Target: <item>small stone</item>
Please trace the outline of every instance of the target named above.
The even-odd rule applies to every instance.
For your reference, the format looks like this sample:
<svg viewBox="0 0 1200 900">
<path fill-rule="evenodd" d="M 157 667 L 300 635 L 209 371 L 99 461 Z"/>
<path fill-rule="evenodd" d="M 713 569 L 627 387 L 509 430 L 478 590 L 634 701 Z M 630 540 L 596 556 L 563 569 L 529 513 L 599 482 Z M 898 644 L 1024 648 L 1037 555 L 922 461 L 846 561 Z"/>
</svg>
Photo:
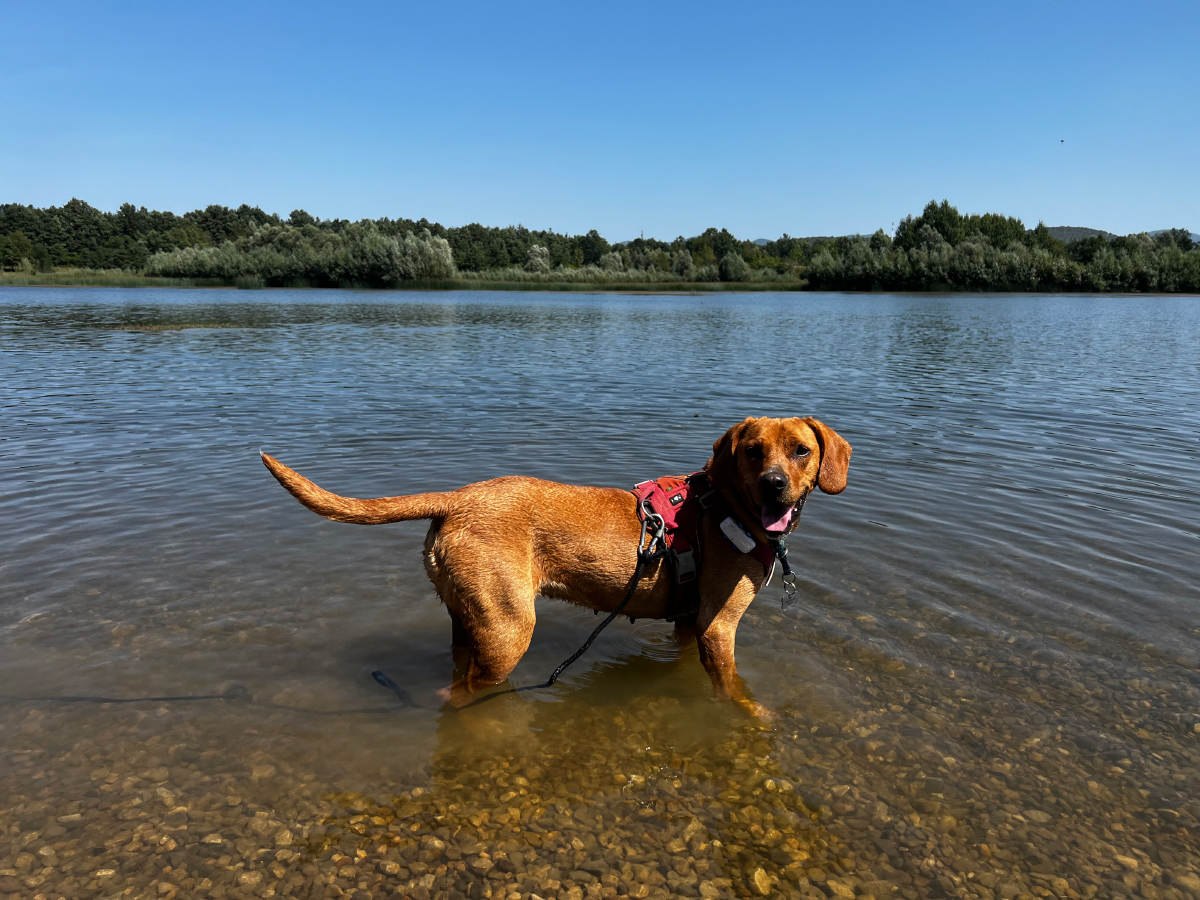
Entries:
<svg viewBox="0 0 1200 900">
<path fill-rule="evenodd" d="M 202 843 L 211 844 L 220 844 L 224 843 L 224 839 L 220 833 L 211 833 L 202 837 Z"/>
<path fill-rule="evenodd" d="M 253 886 L 258 884 L 262 881 L 263 875 L 262 871 L 255 870 L 241 872 L 238 877 L 238 883 L 244 885 Z"/>
<path fill-rule="evenodd" d="M 285 847 L 290 846 L 293 842 L 293 835 L 291 831 L 285 828 L 277 832 L 274 837 L 274 843 L 276 847 Z"/>
<path fill-rule="evenodd" d="M 1051 821 L 1051 816 L 1043 811 L 1034 809 L 1029 809 L 1024 811 L 1024 816 L 1034 823 L 1044 825 Z"/>
<path fill-rule="evenodd" d="M 485 874 L 493 868 L 493 863 L 488 859 L 479 857 L 468 860 L 468 866 L 474 871 L 480 874 Z"/>
<path fill-rule="evenodd" d="M 82 822 L 82 816 L 79 812 L 74 814 L 66 815 L 58 817 L 57 820 L 60 824 L 72 824 Z"/>
<path fill-rule="evenodd" d="M 690 822 L 685 829 L 681 837 L 684 842 L 689 842 L 698 834 L 702 834 L 705 830 L 703 824 L 696 818 L 692 818 Z"/>
<path fill-rule="evenodd" d="M 158 767 L 146 773 L 145 777 L 151 782 L 156 783 L 165 782 L 169 776 L 169 770 L 165 767 Z"/>
<path fill-rule="evenodd" d="M 750 884 L 760 896 L 768 896 L 771 892 L 771 882 L 769 877 L 763 868 L 759 867 L 754 870 L 750 877 Z"/>
<path fill-rule="evenodd" d="M 276 774 L 276 767 L 272 765 L 266 764 L 253 766 L 251 770 L 251 776 L 256 779 L 268 779 L 272 777 Z"/>
<path fill-rule="evenodd" d="M 92 873 L 93 877 L 102 879 L 111 877 L 116 874 L 116 869 L 104 868 L 103 869 L 99 869 Z"/>
<path fill-rule="evenodd" d="M 378 864 L 379 870 L 384 874 L 393 876 L 399 874 L 401 867 L 398 862 L 390 861 L 384 861 Z"/>
<path fill-rule="evenodd" d="M 855 893 L 850 886 L 829 878 L 825 883 L 831 897 L 844 898 L 844 900 L 853 900 Z"/>
<path fill-rule="evenodd" d="M 1116 855 L 1114 858 L 1116 862 L 1131 870 L 1137 870 L 1139 866 L 1139 861 L 1136 859 L 1128 856 L 1120 855 Z"/>
</svg>

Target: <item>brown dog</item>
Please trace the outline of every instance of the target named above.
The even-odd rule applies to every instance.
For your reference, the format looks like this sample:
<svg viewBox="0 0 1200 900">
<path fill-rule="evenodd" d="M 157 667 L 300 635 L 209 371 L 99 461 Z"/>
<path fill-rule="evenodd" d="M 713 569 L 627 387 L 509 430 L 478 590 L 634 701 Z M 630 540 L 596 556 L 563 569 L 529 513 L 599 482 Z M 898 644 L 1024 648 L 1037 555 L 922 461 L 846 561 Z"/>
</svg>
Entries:
<svg viewBox="0 0 1200 900">
<path fill-rule="evenodd" d="M 452 617 L 454 646 L 467 650 L 466 673 L 447 690 L 453 705 L 467 704 L 476 690 L 504 682 L 528 648 L 534 628 L 537 593 L 610 613 L 625 597 L 635 568 L 640 526 L 634 494 L 622 489 L 572 486 L 524 477 L 505 477 L 466 486 L 455 491 L 361 500 L 329 493 L 264 453 L 263 463 L 289 492 L 312 511 L 337 521 L 368 525 L 431 518 L 424 556 L 428 576 Z M 715 444 L 705 470 L 743 526 L 760 542 L 792 532 L 796 526 L 795 506 L 815 487 L 833 495 L 845 489 L 851 446 L 833 430 L 816 419 L 749 418 L 729 429 Z M 699 579 L 700 608 L 694 626 L 702 662 L 718 693 L 757 713 L 765 712 L 746 697 L 735 667 L 734 647 L 737 624 L 765 579 L 761 565 L 722 536 L 714 516 L 703 516 L 699 536 L 706 553 Z M 668 567 L 661 561 L 651 564 L 623 613 L 638 618 L 664 618 L 673 581 Z"/>
</svg>

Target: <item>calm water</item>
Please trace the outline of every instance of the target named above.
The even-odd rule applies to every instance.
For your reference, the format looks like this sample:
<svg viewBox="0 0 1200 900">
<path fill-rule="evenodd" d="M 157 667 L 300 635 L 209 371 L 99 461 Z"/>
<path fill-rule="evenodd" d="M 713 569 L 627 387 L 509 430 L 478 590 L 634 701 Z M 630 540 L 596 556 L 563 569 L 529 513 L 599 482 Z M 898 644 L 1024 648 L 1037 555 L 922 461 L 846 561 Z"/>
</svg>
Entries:
<svg viewBox="0 0 1200 900">
<path fill-rule="evenodd" d="M 735 295 L 697 298 L 455 293 L 260 292 L 3 288 L 0 306 L 0 897 L 601 897 L 607 896 L 1200 897 L 1200 299 L 1185 297 Z M 360 496 L 447 489 L 507 473 L 615 487 L 702 466 L 716 437 L 746 415 L 817 415 L 853 443 L 849 490 L 811 502 L 792 545 L 801 601 L 784 612 L 776 584 L 763 591 L 741 624 L 737 660 L 752 694 L 781 717 L 766 729 L 713 698 L 696 653 L 659 622 L 616 623 L 552 690 L 506 698 L 463 713 L 443 709 L 434 692 L 451 681 L 450 624 L 420 566 L 424 522 L 368 528 L 326 522 L 298 506 L 259 464 L 260 446 L 333 491 Z M 597 620 L 549 599 L 513 684 L 536 684 L 583 640 Z M 369 677 L 384 669 L 413 699 L 405 705 Z M 222 696 L 228 698 L 102 703 L 103 698 Z"/>
</svg>

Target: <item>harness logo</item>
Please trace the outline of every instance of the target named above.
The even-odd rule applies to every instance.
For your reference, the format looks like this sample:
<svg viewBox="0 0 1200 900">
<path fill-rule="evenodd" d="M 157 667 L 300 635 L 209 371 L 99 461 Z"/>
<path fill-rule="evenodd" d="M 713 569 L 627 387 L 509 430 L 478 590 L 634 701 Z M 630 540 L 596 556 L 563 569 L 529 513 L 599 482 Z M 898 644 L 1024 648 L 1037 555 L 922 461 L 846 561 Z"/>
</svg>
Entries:
<svg viewBox="0 0 1200 900">
<path fill-rule="evenodd" d="M 669 497 L 669 501 L 673 506 L 677 506 L 684 502 L 684 497 L 683 493 L 678 493 Z"/>
</svg>

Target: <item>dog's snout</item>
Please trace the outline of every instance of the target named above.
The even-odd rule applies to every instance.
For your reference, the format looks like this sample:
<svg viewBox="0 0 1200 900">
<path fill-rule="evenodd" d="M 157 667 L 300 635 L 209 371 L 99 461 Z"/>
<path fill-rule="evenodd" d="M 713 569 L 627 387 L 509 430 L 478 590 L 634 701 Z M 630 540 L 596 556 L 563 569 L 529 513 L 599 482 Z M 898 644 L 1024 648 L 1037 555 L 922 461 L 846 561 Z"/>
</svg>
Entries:
<svg viewBox="0 0 1200 900">
<path fill-rule="evenodd" d="M 778 469 L 773 469 L 766 472 L 761 476 L 760 483 L 760 487 L 764 494 L 773 496 L 778 495 L 784 492 L 788 486 L 788 479 L 785 473 Z"/>
</svg>

